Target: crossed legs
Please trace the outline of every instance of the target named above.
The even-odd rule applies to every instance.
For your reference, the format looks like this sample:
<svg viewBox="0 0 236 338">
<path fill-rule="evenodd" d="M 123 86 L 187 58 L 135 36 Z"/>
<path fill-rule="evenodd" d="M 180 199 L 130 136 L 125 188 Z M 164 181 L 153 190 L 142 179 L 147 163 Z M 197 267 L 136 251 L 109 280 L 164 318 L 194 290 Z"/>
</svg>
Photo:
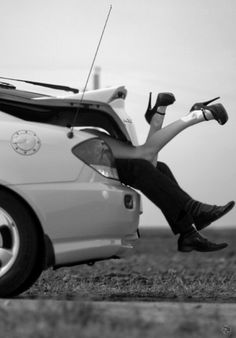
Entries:
<svg viewBox="0 0 236 338">
<path fill-rule="evenodd" d="M 205 121 L 201 110 L 198 110 L 191 112 L 187 115 L 161 129 L 155 130 L 151 121 L 151 125 L 152 131 L 150 132 L 148 137 L 146 141 L 143 145 L 134 147 L 123 142 L 115 139 L 107 135 L 103 135 L 103 139 L 108 143 L 112 150 L 115 158 L 140 159 L 148 160 L 152 163 L 154 162 L 157 155 L 162 148 L 171 141 L 174 137 L 187 128 L 199 123 Z M 207 114 L 208 120 L 214 119 L 210 111 L 206 111 L 205 114 Z"/>
</svg>

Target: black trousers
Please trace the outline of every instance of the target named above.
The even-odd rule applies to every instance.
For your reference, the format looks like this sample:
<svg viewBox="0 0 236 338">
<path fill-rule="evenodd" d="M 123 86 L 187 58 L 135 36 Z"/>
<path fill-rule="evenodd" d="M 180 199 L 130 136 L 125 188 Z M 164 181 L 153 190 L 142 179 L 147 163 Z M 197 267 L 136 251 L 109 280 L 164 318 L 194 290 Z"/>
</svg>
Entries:
<svg viewBox="0 0 236 338">
<path fill-rule="evenodd" d="M 192 198 L 183 190 L 182 190 L 168 166 L 162 162 L 157 162 L 156 168 L 148 161 L 141 159 L 116 159 L 116 163 L 118 172 L 121 182 L 141 191 L 144 195 L 158 207 L 160 208 L 171 228 L 174 234 L 189 232 L 193 227 L 193 218 L 186 210 L 186 205 Z"/>
</svg>

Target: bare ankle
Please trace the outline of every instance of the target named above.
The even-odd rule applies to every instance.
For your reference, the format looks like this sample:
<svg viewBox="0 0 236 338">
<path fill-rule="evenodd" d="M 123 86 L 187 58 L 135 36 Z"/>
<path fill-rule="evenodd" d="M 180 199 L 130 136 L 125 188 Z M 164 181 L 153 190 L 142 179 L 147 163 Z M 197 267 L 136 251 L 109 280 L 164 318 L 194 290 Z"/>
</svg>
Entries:
<svg viewBox="0 0 236 338">
<path fill-rule="evenodd" d="M 205 120 L 204 118 L 201 110 L 197 110 L 193 111 L 189 113 L 185 116 L 180 119 L 184 122 L 192 122 L 194 125 L 194 123 L 198 123 Z"/>
</svg>

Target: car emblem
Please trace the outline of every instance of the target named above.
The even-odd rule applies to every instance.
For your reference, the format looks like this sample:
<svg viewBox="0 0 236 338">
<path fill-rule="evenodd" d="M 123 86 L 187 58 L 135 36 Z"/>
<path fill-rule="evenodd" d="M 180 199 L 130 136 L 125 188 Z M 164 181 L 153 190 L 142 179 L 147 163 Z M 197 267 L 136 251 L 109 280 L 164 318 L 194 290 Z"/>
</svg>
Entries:
<svg viewBox="0 0 236 338">
<path fill-rule="evenodd" d="M 29 130 L 19 130 L 13 134 L 11 140 L 11 144 L 14 150 L 18 153 L 22 155 L 31 155 L 36 153 L 40 148 L 41 144 L 40 140 L 34 132 Z"/>
</svg>

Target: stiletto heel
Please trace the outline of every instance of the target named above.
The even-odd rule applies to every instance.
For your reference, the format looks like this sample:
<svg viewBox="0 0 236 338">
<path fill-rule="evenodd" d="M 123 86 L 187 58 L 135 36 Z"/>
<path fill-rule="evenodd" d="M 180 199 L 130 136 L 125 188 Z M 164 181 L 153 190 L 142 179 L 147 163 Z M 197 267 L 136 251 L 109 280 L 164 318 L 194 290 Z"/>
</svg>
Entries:
<svg viewBox="0 0 236 338">
<path fill-rule="evenodd" d="M 216 97 L 216 98 L 203 102 L 204 105 L 207 105 L 219 99 L 221 97 Z"/>
<path fill-rule="evenodd" d="M 149 93 L 149 98 L 147 110 L 151 110 L 151 106 L 152 96 L 152 92 Z"/>
<path fill-rule="evenodd" d="M 175 102 L 175 98 L 173 94 L 168 92 L 160 93 L 158 94 L 155 105 L 151 109 L 152 92 L 149 93 L 149 97 L 148 106 L 145 115 L 146 122 L 147 121 L 150 125 L 150 122 L 154 114 L 157 113 L 160 115 L 166 115 L 163 113 L 157 111 L 158 107 L 163 106 L 167 106 L 172 104 Z"/>
<path fill-rule="evenodd" d="M 203 102 L 199 102 L 194 104 L 190 110 L 190 112 L 196 110 L 201 110 L 202 107 L 203 109 L 206 108 L 207 105 L 219 99 L 221 97 L 216 97 L 216 98 Z"/>
</svg>

